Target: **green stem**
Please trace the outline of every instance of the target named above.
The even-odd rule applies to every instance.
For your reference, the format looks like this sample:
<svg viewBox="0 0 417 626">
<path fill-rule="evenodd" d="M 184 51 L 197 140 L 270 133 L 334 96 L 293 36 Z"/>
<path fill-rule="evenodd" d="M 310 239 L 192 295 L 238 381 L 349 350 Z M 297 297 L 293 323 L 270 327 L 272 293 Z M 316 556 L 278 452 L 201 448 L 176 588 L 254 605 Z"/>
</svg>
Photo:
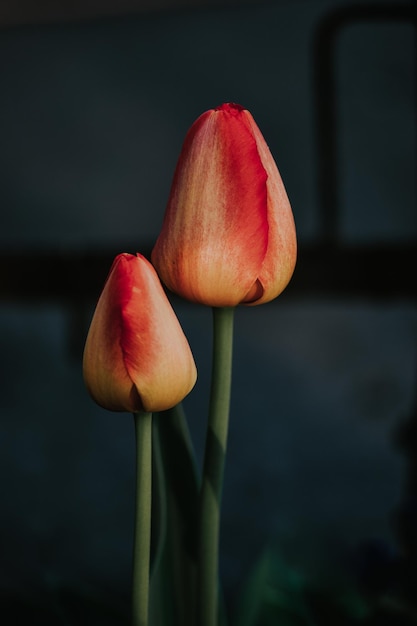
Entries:
<svg viewBox="0 0 417 626">
<path fill-rule="evenodd" d="M 152 472 L 152 413 L 143 412 L 134 414 L 136 439 L 136 503 L 134 537 L 133 563 L 132 600 L 132 626 L 148 626 L 149 587 L 150 546 L 151 526 L 151 494 Z"/>
<path fill-rule="evenodd" d="M 219 560 L 218 556 L 220 523 L 220 510 L 227 440 L 231 386 L 234 308 L 213 308 L 213 352 L 211 394 L 200 500 L 198 552 L 198 626 L 216 626 L 218 622 Z"/>
</svg>

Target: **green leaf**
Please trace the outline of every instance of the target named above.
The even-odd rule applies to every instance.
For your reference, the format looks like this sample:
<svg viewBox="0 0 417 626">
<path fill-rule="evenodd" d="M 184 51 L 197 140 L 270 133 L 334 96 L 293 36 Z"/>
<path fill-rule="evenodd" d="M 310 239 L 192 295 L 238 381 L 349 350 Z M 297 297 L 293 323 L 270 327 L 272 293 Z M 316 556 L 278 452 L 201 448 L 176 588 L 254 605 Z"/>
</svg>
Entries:
<svg viewBox="0 0 417 626">
<path fill-rule="evenodd" d="M 200 479 L 194 450 L 182 404 L 154 416 L 154 466 L 152 528 L 153 537 L 151 573 L 150 626 L 195 626 L 195 611 L 197 568 L 197 539 Z M 227 626 L 226 613 L 223 600 L 222 590 L 220 588 L 219 599 L 219 626 Z"/>
<path fill-rule="evenodd" d="M 151 551 L 150 586 L 149 623 L 153 626 L 175 626 L 174 613 L 174 603 L 169 582 L 170 574 L 170 566 L 167 541 L 167 526 L 168 522 L 166 481 L 162 456 L 158 420 L 159 416 L 154 415 L 152 444 L 153 448 L 153 456 L 152 460 L 153 470 L 152 493 L 152 542 Z"/>
<path fill-rule="evenodd" d="M 173 409 L 160 413 L 155 420 L 154 440 L 156 444 L 154 451 L 155 461 L 155 475 L 160 477 L 154 481 L 155 505 L 154 527 L 156 539 L 153 552 L 153 563 L 151 585 L 152 626 L 194 626 L 194 607 L 196 571 L 196 538 L 198 507 L 199 482 L 195 457 L 186 419 L 181 405 L 177 405 Z M 162 604 L 169 609 L 164 610 Z"/>
</svg>

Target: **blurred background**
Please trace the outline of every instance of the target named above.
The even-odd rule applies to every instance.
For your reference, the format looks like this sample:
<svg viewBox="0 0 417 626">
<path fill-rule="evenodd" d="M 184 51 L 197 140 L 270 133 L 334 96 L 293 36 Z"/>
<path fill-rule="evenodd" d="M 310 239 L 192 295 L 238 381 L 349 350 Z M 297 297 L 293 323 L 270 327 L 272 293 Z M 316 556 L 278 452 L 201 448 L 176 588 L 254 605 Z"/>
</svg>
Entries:
<svg viewBox="0 0 417 626">
<path fill-rule="evenodd" d="M 231 421 L 222 513 L 221 571 L 227 608 L 238 625 L 416 624 L 417 469 L 416 356 L 417 341 L 416 86 L 416 2 L 313 0 L 272 1 L 150 0 L 28 3 L 2 2 L 0 20 L 0 606 L 8 624 L 128 624 L 134 501 L 134 434 L 132 417 L 99 409 L 85 392 L 81 374 L 82 349 L 91 315 L 113 257 L 120 251 L 149 253 L 160 229 L 175 164 L 187 129 L 200 113 L 229 100 L 250 109 L 272 150 L 290 197 L 298 231 L 299 261 L 290 286 L 273 304 L 237 310 Z M 198 456 L 202 456 L 210 371 L 211 311 L 173 299 L 173 304 L 191 344 L 199 372 L 198 384 L 185 403 Z"/>
</svg>

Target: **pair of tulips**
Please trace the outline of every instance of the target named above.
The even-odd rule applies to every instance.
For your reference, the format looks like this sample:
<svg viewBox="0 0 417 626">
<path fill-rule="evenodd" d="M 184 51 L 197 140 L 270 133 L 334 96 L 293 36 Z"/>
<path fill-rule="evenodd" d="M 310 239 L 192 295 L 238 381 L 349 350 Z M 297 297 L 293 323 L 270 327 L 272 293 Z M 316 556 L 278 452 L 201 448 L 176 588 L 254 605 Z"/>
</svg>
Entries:
<svg viewBox="0 0 417 626">
<path fill-rule="evenodd" d="M 234 307 L 240 304 L 255 305 L 270 301 L 281 293 L 291 279 L 296 259 L 296 234 L 291 207 L 275 162 L 263 137 L 251 114 L 239 105 L 228 103 L 206 112 L 197 119 L 187 133 L 175 172 L 162 229 L 152 253 L 152 264 L 141 255 L 120 254 L 114 261 L 93 317 L 85 346 L 83 365 L 85 383 L 94 400 L 104 408 L 115 411 L 138 412 L 159 412 L 175 406 L 189 393 L 195 384 L 197 373 L 191 350 L 160 281 L 170 290 L 189 300 L 213 307 Z"/>
</svg>

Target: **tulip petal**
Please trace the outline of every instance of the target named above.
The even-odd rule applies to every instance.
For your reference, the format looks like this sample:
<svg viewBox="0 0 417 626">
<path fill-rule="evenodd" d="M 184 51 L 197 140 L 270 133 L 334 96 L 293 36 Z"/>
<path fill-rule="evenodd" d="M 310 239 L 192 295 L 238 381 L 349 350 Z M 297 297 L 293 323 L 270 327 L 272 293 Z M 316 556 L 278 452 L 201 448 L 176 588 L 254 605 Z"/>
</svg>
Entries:
<svg viewBox="0 0 417 626">
<path fill-rule="evenodd" d="M 131 294 L 131 298 L 123 312 L 125 330 L 122 336 L 122 347 L 127 370 L 139 393 L 145 410 L 160 411 L 171 408 L 180 402 L 189 392 L 196 382 L 196 368 L 189 346 L 178 320 L 166 296 L 155 270 L 145 258 L 138 255 L 142 260 L 140 277 L 142 282 L 140 284 L 136 273 L 136 282 Z M 139 309 L 142 315 L 136 314 Z"/>
<path fill-rule="evenodd" d="M 118 286 L 120 271 L 120 265 L 124 256 L 119 255 L 114 261 L 94 313 L 84 349 L 83 366 L 84 381 L 91 395 L 98 404 L 110 410 L 120 411 L 124 410 L 133 412 L 142 410 L 143 406 L 125 366 L 121 346 L 122 327 L 120 293 Z"/>
<path fill-rule="evenodd" d="M 160 411 L 172 407 L 184 398 L 194 385 L 196 378 L 195 364 L 187 341 L 152 265 L 140 255 L 121 254 L 115 259 L 95 311 L 86 342 L 83 361 L 84 378 L 86 385 L 95 401 L 106 409 L 117 411 Z"/>
<path fill-rule="evenodd" d="M 284 290 L 291 278 L 296 264 L 297 248 L 296 233 L 294 219 L 290 203 L 281 177 L 273 157 L 258 126 L 249 111 L 245 110 L 244 115 L 255 139 L 259 156 L 267 174 L 267 180 L 266 184 L 267 190 L 268 221 L 269 229 L 267 250 L 258 277 L 259 282 L 262 286 L 264 292 L 257 298 L 252 298 L 246 304 L 262 304 L 275 298 Z"/>
<path fill-rule="evenodd" d="M 243 300 L 256 281 L 267 250 L 268 238 L 266 175 L 253 134 L 243 116 L 243 107 L 228 104 L 202 114 L 188 131 L 176 169 L 162 229 L 152 254 L 152 261 L 166 286 L 186 298 L 212 306 L 234 306 Z"/>
</svg>

